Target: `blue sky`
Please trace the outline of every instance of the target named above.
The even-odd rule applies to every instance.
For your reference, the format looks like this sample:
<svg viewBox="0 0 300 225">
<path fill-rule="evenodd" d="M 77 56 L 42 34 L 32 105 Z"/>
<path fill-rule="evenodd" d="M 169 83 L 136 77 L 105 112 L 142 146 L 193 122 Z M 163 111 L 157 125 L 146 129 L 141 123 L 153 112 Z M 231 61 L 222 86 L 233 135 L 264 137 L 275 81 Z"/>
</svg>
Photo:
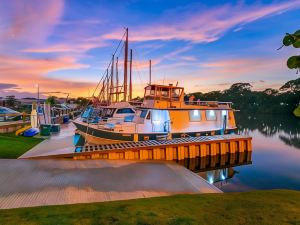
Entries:
<svg viewBox="0 0 300 225">
<path fill-rule="evenodd" d="M 142 90 L 148 80 L 148 68 L 147 63 L 150 58 L 153 62 L 153 80 L 157 83 L 177 83 L 186 88 L 186 92 L 221 90 L 236 82 L 250 82 L 256 90 L 261 90 L 269 87 L 277 88 L 287 81 L 298 77 L 296 71 L 286 69 L 286 59 L 291 55 L 300 53 L 291 48 L 276 49 L 281 46 L 281 40 L 286 32 L 293 32 L 300 29 L 300 0 L 280 1 L 118 1 L 87 1 L 65 0 L 41 1 L 37 0 L 19 1 L 0 1 L 0 97 L 12 94 L 21 97 L 34 95 L 36 82 L 40 84 L 40 89 L 44 92 L 71 92 L 72 96 L 87 96 L 92 91 L 107 65 L 113 51 L 124 31 L 124 26 L 129 28 L 130 47 L 133 51 L 134 95 L 142 95 Z"/>
</svg>

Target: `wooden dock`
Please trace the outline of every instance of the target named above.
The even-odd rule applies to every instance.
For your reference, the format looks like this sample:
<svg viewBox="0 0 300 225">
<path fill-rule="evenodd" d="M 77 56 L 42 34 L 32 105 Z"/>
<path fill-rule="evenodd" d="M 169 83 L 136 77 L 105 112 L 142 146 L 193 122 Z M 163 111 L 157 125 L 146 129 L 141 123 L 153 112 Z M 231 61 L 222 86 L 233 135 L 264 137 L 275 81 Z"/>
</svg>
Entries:
<svg viewBox="0 0 300 225">
<path fill-rule="evenodd" d="M 86 145 L 82 147 L 77 147 L 75 152 L 73 155 L 73 159 L 77 160 L 86 159 L 117 159 L 140 160 L 181 160 L 187 158 L 192 158 L 227 154 L 228 153 L 232 154 L 240 152 L 248 152 L 252 151 L 252 138 L 248 136 L 236 135 L 222 135 L 181 138 L 168 140 L 155 140 L 135 142 L 127 142 L 115 144 L 95 145 Z"/>
</svg>

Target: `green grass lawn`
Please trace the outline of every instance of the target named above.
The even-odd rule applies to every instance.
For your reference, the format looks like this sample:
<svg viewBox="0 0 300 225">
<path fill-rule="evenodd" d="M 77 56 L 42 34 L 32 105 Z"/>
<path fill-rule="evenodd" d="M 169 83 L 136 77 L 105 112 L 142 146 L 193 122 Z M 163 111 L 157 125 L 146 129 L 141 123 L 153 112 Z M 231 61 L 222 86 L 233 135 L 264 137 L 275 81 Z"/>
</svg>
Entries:
<svg viewBox="0 0 300 225">
<path fill-rule="evenodd" d="M 33 147 L 45 139 L 38 138 L 26 137 L 21 136 L 17 136 L 16 137 L 14 133 L 10 133 L 8 134 L 0 134 L 0 158 L 8 158 L 10 159 L 17 158 Z"/>
<path fill-rule="evenodd" d="M 186 224 L 209 224 L 218 225 L 249 224 L 253 225 L 258 224 L 300 224 L 300 192 L 285 190 L 273 190 L 271 191 L 259 191 L 244 193 L 209 194 L 197 195 L 183 195 L 145 199 L 101 203 L 55 206 L 50 206 L 16 209 L 0 210 L 0 224 L 88 224 Z"/>
</svg>

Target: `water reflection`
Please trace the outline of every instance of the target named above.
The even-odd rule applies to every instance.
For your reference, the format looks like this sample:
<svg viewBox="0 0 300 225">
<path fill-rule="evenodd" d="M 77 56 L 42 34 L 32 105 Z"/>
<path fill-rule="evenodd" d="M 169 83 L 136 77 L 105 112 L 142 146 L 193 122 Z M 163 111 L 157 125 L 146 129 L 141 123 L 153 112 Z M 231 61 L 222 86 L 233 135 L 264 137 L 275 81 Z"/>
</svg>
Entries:
<svg viewBox="0 0 300 225">
<path fill-rule="evenodd" d="M 293 116 L 264 115 L 256 116 L 246 115 L 237 113 L 236 116 L 238 131 L 240 133 L 249 135 L 251 133 L 256 130 L 261 134 L 266 137 L 273 137 L 274 135 L 278 135 L 278 138 L 287 145 L 295 147 L 300 150 L 300 119 Z"/>
<path fill-rule="evenodd" d="M 192 171 L 196 173 L 205 179 L 210 183 L 216 185 L 214 186 L 220 187 L 227 183 L 227 180 L 233 177 L 237 172 L 234 167 L 245 165 L 252 164 L 252 152 L 238 152 L 240 153 L 230 154 L 218 155 L 214 156 L 198 157 L 191 159 L 177 160 L 177 164 L 178 163 L 184 166 Z"/>
</svg>

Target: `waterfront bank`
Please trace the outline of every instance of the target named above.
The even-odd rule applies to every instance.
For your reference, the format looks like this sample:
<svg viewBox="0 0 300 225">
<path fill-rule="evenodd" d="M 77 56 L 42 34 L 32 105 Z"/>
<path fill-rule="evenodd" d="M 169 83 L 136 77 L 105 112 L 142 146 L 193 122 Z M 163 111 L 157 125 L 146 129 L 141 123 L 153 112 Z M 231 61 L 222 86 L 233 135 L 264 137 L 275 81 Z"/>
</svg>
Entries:
<svg viewBox="0 0 300 225">
<path fill-rule="evenodd" d="M 173 224 L 205 224 L 209 225 L 222 224 L 226 225 L 239 224 L 296 224 L 300 223 L 300 192 L 296 191 L 280 190 L 273 190 L 271 191 L 258 191 L 242 193 L 209 194 L 193 195 L 184 195 L 132 200 L 101 203 L 52 206 L 4 210 L 0 210 L 0 224 L 87 224 Z"/>
</svg>

